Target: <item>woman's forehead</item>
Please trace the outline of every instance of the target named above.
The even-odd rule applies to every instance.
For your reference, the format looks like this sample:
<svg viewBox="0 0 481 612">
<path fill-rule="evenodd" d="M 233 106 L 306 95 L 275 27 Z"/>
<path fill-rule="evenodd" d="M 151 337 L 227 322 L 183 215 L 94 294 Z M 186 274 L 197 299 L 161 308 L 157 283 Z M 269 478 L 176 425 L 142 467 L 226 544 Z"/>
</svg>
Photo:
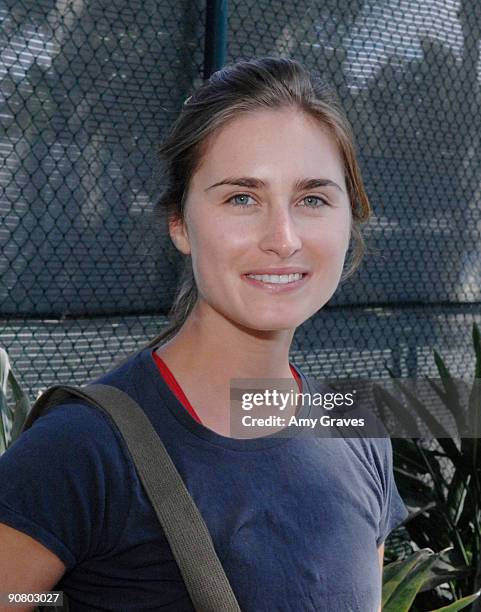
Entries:
<svg viewBox="0 0 481 612">
<path fill-rule="evenodd" d="M 322 166 L 322 173 L 335 182 L 343 181 L 344 174 L 340 152 L 333 135 L 313 118 L 298 110 L 262 110 L 239 116 L 220 128 L 211 136 L 203 149 L 202 161 L 198 168 L 199 179 L 212 183 L 222 180 L 227 176 L 259 176 L 264 172 L 271 175 L 275 172 L 292 175 L 296 181 L 301 176 L 318 176 Z"/>
</svg>

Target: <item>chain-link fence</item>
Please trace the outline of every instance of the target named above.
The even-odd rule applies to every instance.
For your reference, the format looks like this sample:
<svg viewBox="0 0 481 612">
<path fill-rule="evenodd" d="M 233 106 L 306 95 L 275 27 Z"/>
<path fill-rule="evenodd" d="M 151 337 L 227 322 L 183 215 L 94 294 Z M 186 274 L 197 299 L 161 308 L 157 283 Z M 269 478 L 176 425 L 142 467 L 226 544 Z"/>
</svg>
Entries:
<svg viewBox="0 0 481 612">
<path fill-rule="evenodd" d="M 206 8 L 203 2 L 143 0 L 118 0 L 115 5 L 104 0 L 8 0 L 1 4 L 1 62 L 0 277 L 0 342 L 31 395 L 54 383 L 82 384 L 161 331 L 173 297 L 181 259 L 167 236 L 153 232 L 149 216 L 160 185 L 156 165 L 155 148 L 189 94 L 203 80 Z M 269 55 L 294 57 L 336 87 L 355 131 L 362 170 L 374 214 L 364 233 L 370 250 L 357 274 L 339 288 L 327 306 L 296 331 L 291 357 L 305 372 L 317 376 L 386 376 L 386 364 L 401 376 L 415 376 L 435 372 L 431 349 L 437 348 L 458 377 L 472 371 L 471 321 L 481 322 L 481 236 L 480 73 L 481 4 L 476 0 L 377 0 L 269 1 L 231 0 L 228 4 L 226 61 Z"/>
</svg>

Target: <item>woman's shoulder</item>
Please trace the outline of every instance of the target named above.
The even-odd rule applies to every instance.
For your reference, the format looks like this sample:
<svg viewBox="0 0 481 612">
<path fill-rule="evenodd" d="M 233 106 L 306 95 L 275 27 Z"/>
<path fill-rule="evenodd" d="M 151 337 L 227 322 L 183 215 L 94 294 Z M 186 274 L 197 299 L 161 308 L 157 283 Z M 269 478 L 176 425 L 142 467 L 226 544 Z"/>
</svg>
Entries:
<svg viewBox="0 0 481 612">
<path fill-rule="evenodd" d="M 95 474 L 99 476 L 108 477 L 110 469 L 120 470 L 122 465 L 131 461 L 120 433 L 106 414 L 88 401 L 72 397 L 50 408 L 36 418 L 28 429 L 22 432 L 0 457 L 0 475 L 2 471 L 2 466 L 11 465 L 24 470 L 24 476 L 41 469 L 47 471 L 54 466 L 65 471 L 72 470 L 79 477 Z M 84 469 L 87 464 L 91 467 L 89 471 Z"/>
<path fill-rule="evenodd" d="M 114 422 L 107 412 L 90 401 L 71 394 L 69 397 L 53 405 L 47 406 L 33 422 L 30 428 L 20 435 L 25 442 L 29 437 L 36 438 L 42 437 L 45 441 L 57 441 L 60 446 L 69 446 L 73 448 L 81 448 L 85 450 L 97 448 L 100 453 L 107 454 L 112 451 L 126 450 L 121 435 Z M 88 394 L 89 385 L 101 384 L 114 387 L 130 396 L 129 387 L 132 383 L 132 367 L 136 358 L 132 358 L 118 366 L 114 366 L 96 378 L 84 383 L 80 388 Z"/>
<path fill-rule="evenodd" d="M 89 556 L 111 549 L 117 541 L 128 516 L 132 500 L 133 467 L 119 434 L 101 411 L 84 400 L 71 399 L 58 404 L 37 418 L 30 427 L 15 440 L 0 457 L 0 521 L 31 536 L 58 555 L 69 570 Z"/>
<path fill-rule="evenodd" d="M 54 452 L 68 449 L 70 454 L 75 451 L 85 452 L 96 449 L 100 453 L 106 455 L 119 450 L 120 437 L 109 418 L 103 411 L 86 400 L 72 397 L 50 408 L 33 422 L 32 426 L 20 435 L 14 445 L 22 441 L 25 445 L 34 441 Z"/>
<path fill-rule="evenodd" d="M 95 473 L 107 473 L 112 470 L 117 472 L 127 469 L 132 473 L 134 469 L 133 462 L 121 433 L 110 415 L 92 402 L 73 394 L 57 403 L 46 407 L 27 429 L 21 433 L 0 459 L 3 464 L 10 461 L 21 462 L 34 457 L 49 465 L 56 463 L 74 469 L 80 464 L 84 465 L 88 462 L 96 468 Z M 113 367 L 96 378 L 85 383 L 82 387 L 88 394 L 88 386 L 98 384 L 112 386 L 138 401 L 130 387 L 137 383 L 135 371 L 136 355 L 117 367 Z M 79 477 L 85 472 L 79 468 Z"/>
</svg>

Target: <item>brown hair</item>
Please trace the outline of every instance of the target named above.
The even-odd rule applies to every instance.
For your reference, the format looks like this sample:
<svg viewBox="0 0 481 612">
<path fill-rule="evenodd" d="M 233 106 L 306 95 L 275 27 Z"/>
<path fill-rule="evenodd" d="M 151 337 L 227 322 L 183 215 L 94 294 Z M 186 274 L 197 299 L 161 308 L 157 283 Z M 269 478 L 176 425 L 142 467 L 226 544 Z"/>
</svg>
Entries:
<svg viewBox="0 0 481 612">
<path fill-rule="evenodd" d="M 185 101 L 180 113 L 159 149 L 159 157 L 165 164 L 165 187 L 154 208 L 154 216 L 164 220 L 184 219 L 184 206 L 191 179 L 208 147 L 209 138 L 214 132 L 239 115 L 263 109 L 275 109 L 294 107 L 314 118 L 333 136 L 340 150 L 344 166 L 344 174 L 352 211 L 351 236 L 353 240 L 352 258 L 347 270 L 342 273 L 341 281 L 350 276 L 358 267 L 365 252 L 365 245 L 359 226 L 368 219 L 371 211 L 356 157 L 354 137 L 351 127 L 335 91 L 320 79 L 311 75 L 303 65 L 296 60 L 288 58 L 262 57 L 229 65 L 216 72 Z M 197 289 L 193 274 L 190 256 L 185 256 L 184 267 L 177 292 L 169 313 L 171 321 L 160 334 L 139 350 L 155 346 L 172 338 L 182 326 L 197 301 Z"/>
</svg>

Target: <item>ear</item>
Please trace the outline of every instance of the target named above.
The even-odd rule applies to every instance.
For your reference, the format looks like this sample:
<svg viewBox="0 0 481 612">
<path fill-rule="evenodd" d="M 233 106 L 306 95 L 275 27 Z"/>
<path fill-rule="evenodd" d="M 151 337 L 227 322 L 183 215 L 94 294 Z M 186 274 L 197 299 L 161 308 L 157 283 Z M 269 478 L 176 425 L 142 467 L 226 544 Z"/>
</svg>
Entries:
<svg viewBox="0 0 481 612">
<path fill-rule="evenodd" d="M 173 218 L 169 220 L 169 233 L 172 241 L 178 250 L 185 255 L 189 255 L 191 253 L 190 244 L 188 237 L 187 229 L 185 224 L 183 220 L 179 218 Z"/>
</svg>

